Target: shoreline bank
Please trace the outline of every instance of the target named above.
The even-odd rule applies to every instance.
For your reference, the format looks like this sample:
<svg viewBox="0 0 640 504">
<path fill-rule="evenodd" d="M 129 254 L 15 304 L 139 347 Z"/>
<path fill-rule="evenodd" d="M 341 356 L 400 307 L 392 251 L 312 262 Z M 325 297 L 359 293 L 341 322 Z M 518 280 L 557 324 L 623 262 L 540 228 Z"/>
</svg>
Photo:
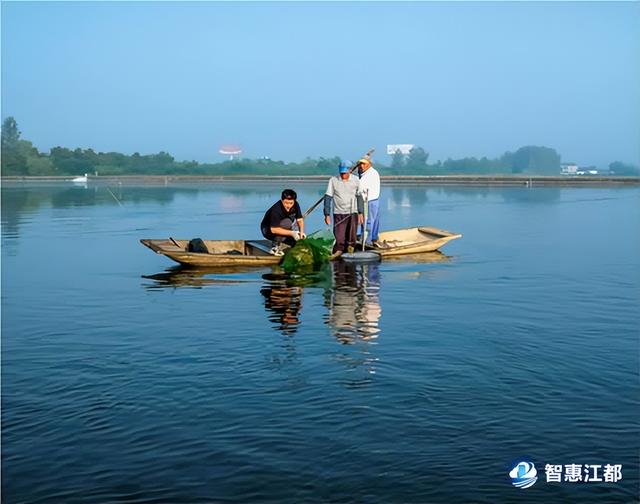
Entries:
<svg viewBox="0 0 640 504">
<path fill-rule="evenodd" d="M 614 176 L 534 176 L 515 175 L 511 176 L 497 175 L 444 175 L 422 176 L 407 175 L 403 176 L 383 176 L 380 177 L 383 183 L 394 185 L 460 185 L 483 186 L 603 186 L 640 185 L 640 177 Z M 166 185 L 170 183 L 257 182 L 326 182 L 330 175 L 311 175 L 271 176 L 249 175 L 243 176 L 226 175 L 222 176 L 206 175 L 124 175 L 122 176 L 89 176 L 87 183 L 128 184 L 141 184 Z M 0 178 L 1 183 L 67 182 L 72 183 L 73 176 L 8 176 Z"/>
</svg>

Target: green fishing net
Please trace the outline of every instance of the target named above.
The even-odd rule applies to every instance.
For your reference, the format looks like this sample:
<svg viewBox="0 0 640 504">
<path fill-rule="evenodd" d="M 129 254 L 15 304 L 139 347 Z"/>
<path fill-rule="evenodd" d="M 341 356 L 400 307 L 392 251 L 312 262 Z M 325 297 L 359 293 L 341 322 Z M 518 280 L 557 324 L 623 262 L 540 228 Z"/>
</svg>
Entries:
<svg viewBox="0 0 640 504">
<path fill-rule="evenodd" d="M 295 246 L 288 250 L 283 259 L 282 266 L 285 271 L 289 272 L 312 271 L 316 270 L 329 261 L 335 243 L 335 239 L 331 230 L 321 230 L 315 232 L 303 239 L 296 242 Z"/>
</svg>

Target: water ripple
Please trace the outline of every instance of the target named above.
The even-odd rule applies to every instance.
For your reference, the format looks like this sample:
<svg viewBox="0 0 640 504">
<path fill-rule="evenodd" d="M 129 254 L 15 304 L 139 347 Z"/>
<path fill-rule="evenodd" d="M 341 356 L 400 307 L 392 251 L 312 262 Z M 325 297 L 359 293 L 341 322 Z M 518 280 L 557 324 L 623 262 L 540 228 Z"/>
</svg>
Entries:
<svg viewBox="0 0 640 504">
<path fill-rule="evenodd" d="M 335 266 L 312 278 L 289 278 L 278 270 L 204 271 L 176 268 L 137 244 L 138 237 L 163 237 L 177 228 L 187 237 L 215 234 L 252 238 L 256 226 L 245 216 L 226 215 L 224 205 L 239 202 L 252 212 L 278 192 L 256 193 L 257 203 L 231 187 L 126 188 L 123 209 L 101 192 L 52 186 L 9 195 L 3 186 L 2 357 L 3 497 L 6 502 L 129 502 L 134 503 L 263 502 L 417 502 L 516 502 L 504 467 L 517 456 L 529 455 L 538 463 L 623 463 L 625 479 L 617 485 L 538 485 L 517 497 L 518 502 L 631 502 L 637 500 L 639 447 L 637 440 L 640 405 L 638 398 L 639 256 L 640 232 L 623 219 L 609 219 L 607 211 L 632 216 L 635 193 L 610 189 L 528 191 L 512 188 L 485 191 L 425 188 L 426 202 L 385 214 L 385 226 L 399 228 L 425 219 L 465 235 L 443 249 L 448 255 L 421 261 L 390 261 L 372 266 Z M 381 202 L 400 204 L 413 188 L 395 194 L 387 189 Z M 615 248 L 609 240 L 594 240 L 594 228 L 616 237 Z M 312 187 L 298 191 L 306 201 L 319 198 Z M 42 261 L 42 242 L 48 242 L 48 261 Z"/>
</svg>

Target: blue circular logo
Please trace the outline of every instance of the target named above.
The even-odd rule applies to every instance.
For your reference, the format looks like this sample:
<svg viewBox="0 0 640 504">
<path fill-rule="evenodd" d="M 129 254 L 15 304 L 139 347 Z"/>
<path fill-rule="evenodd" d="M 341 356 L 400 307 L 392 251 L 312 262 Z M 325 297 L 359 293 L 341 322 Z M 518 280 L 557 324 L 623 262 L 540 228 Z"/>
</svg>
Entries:
<svg viewBox="0 0 640 504">
<path fill-rule="evenodd" d="M 512 468 L 509 472 L 509 474 L 513 486 L 523 489 L 528 488 L 534 485 L 538 478 L 536 469 L 534 463 L 528 460 L 520 460 L 514 464 Z"/>
</svg>

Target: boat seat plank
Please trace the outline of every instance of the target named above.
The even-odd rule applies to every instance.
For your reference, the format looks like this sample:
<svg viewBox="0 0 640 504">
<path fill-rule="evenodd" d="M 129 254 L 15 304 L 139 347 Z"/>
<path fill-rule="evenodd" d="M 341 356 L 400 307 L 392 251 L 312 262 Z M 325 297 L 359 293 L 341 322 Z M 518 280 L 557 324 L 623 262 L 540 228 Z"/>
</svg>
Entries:
<svg viewBox="0 0 640 504">
<path fill-rule="evenodd" d="M 266 243 L 259 241 L 253 241 L 247 240 L 246 244 L 267 254 L 270 254 L 271 247 L 266 244 Z"/>
</svg>

